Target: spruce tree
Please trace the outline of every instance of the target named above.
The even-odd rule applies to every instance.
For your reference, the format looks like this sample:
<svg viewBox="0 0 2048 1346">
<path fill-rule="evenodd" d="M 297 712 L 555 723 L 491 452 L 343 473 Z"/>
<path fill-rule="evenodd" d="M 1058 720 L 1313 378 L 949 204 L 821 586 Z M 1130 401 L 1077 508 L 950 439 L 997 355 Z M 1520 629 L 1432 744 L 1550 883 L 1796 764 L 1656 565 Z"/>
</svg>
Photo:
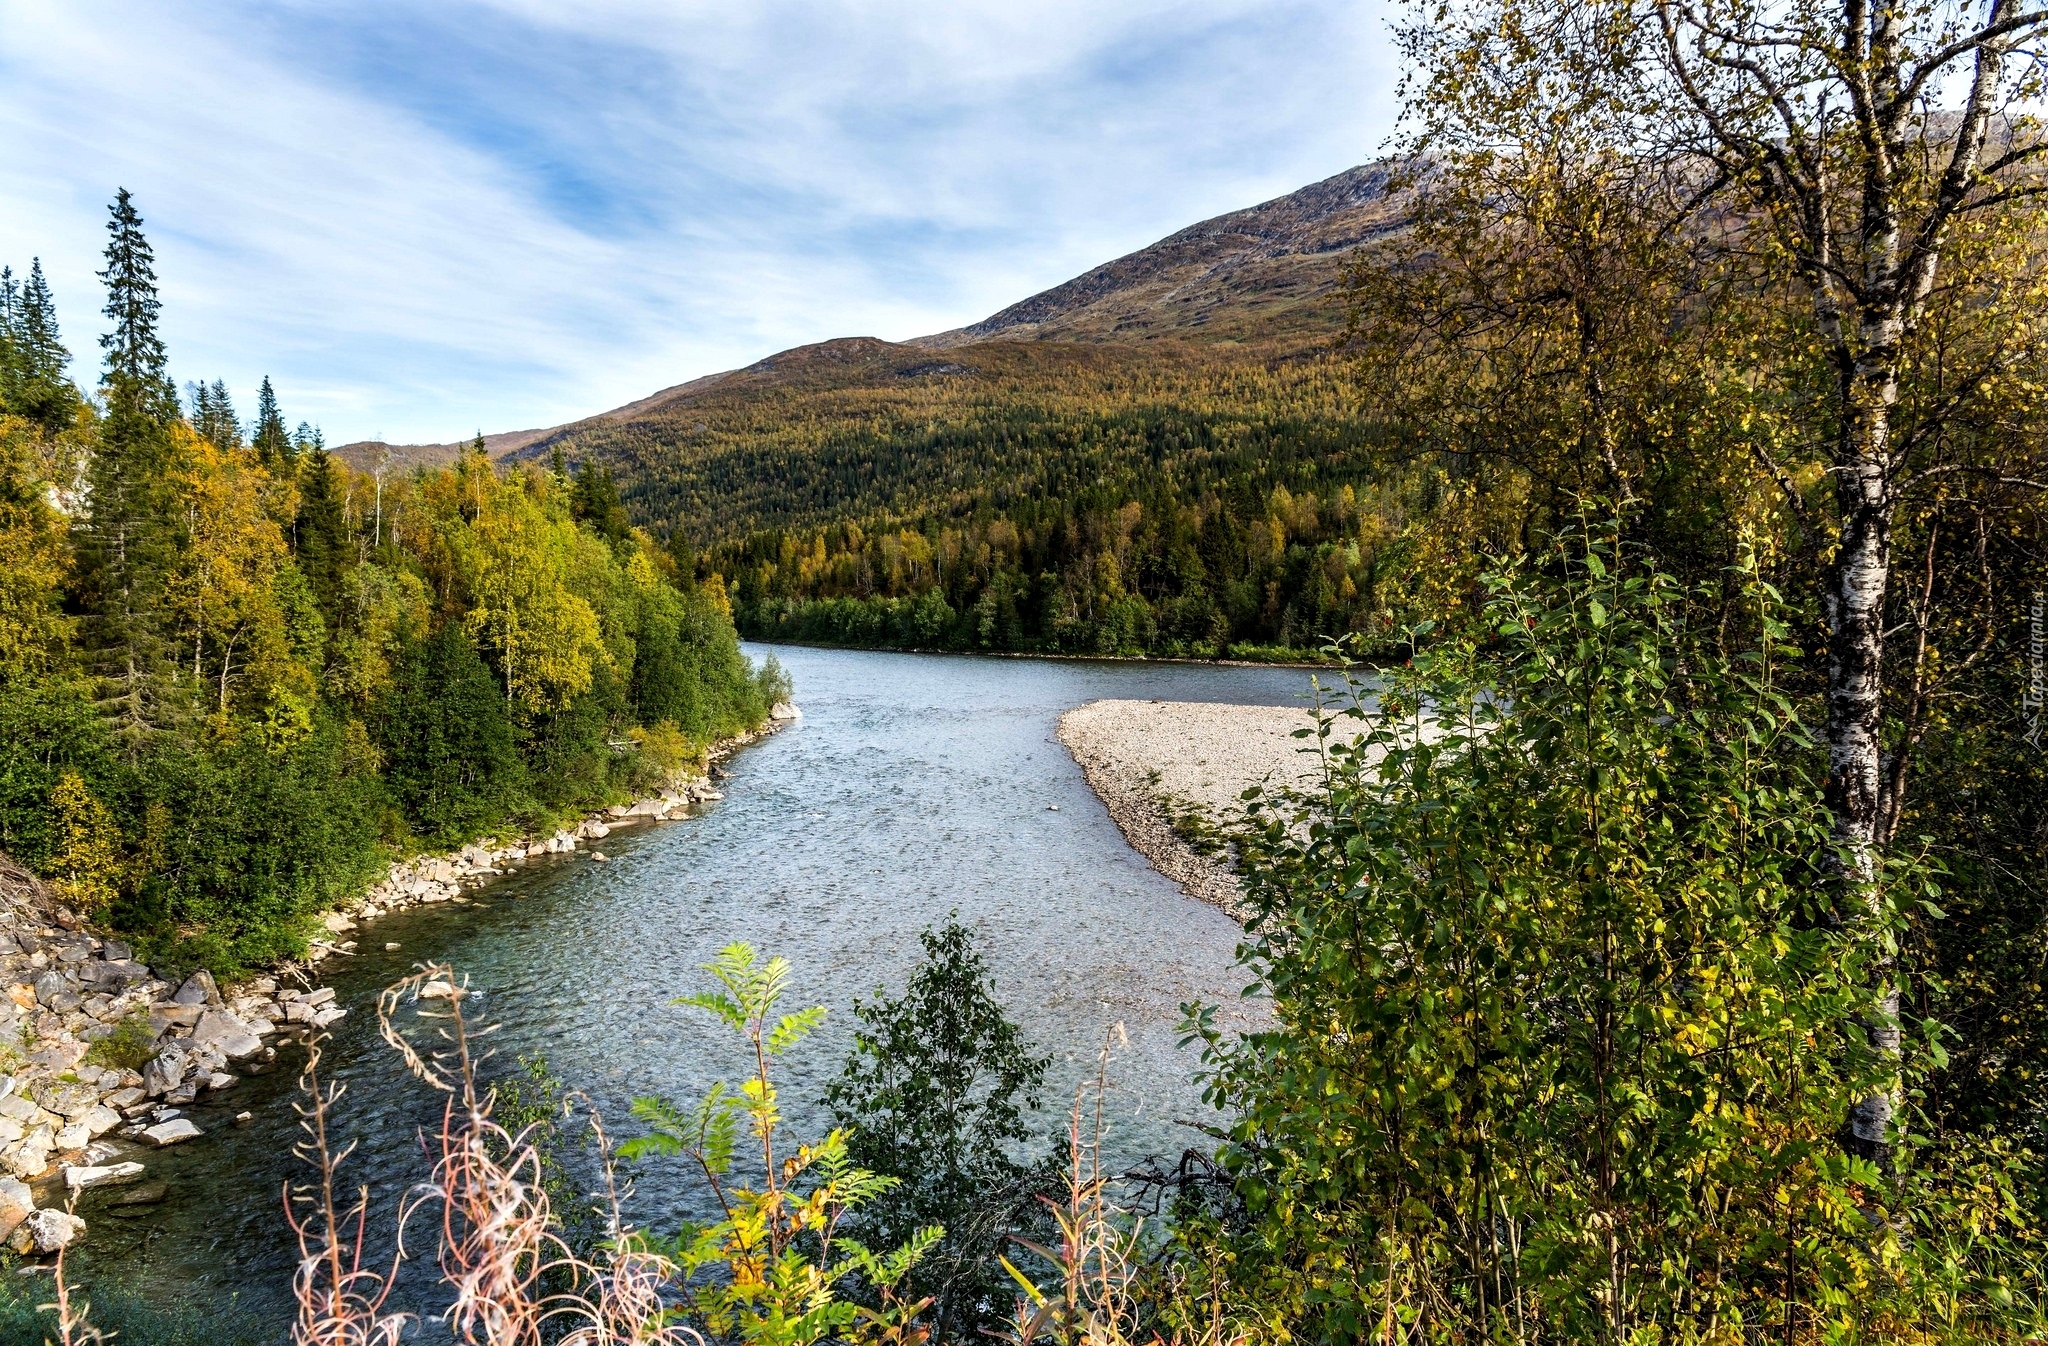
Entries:
<svg viewBox="0 0 2048 1346">
<path fill-rule="evenodd" d="M 299 567 L 307 580 L 330 630 L 335 630 L 343 579 L 352 555 L 352 544 L 343 508 L 343 484 L 330 454 L 322 448 L 311 448 L 299 463 L 300 504 L 294 527 L 294 543 Z"/>
<path fill-rule="evenodd" d="M 252 440 L 253 446 L 264 466 L 275 474 L 296 457 L 296 450 L 286 429 L 270 379 L 266 374 L 259 387 L 257 418 Z"/>
<path fill-rule="evenodd" d="M 238 449 L 242 443 L 240 422 L 233 408 L 230 395 L 223 381 L 217 380 L 210 385 L 199 382 L 188 384 L 188 396 L 192 409 L 189 419 L 194 430 L 201 436 L 223 449 Z"/>
<path fill-rule="evenodd" d="M 615 481 L 609 468 L 586 462 L 579 466 L 574 477 L 570 501 L 572 516 L 593 529 L 616 549 L 624 545 L 631 535 L 631 523 L 620 500 Z"/>
<path fill-rule="evenodd" d="M 16 282 L 10 269 L 0 268 L 0 409 L 37 422 L 51 434 L 71 423 L 80 399 L 65 373 L 70 357 L 59 338 L 53 301 L 38 258 L 34 260 L 26 282 Z"/>
<path fill-rule="evenodd" d="M 165 371 L 165 352 L 156 326 L 160 308 L 150 249 L 128 192 L 123 189 L 111 207 L 104 279 L 108 293 L 105 311 L 115 326 L 100 340 L 106 357 L 102 383 L 107 412 L 89 469 L 89 511 L 79 525 L 77 599 L 81 611 L 80 650 L 88 671 L 98 678 L 97 704 L 131 754 L 139 751 L 169 715 L 172 670 L 162 600 L 164 583 L 176 560 L 176 514 L 168 479 L 171 422 L 178 416 L 177 395 Z"/>
</svg>

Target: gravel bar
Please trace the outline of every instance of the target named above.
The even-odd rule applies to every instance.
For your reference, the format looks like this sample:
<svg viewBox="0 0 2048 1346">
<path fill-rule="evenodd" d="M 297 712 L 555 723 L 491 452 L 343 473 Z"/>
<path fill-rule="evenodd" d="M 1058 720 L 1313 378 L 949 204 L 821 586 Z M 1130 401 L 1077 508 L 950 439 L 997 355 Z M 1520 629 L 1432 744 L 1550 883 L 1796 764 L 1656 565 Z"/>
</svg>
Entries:
<svg viewBox="0 0 2048 1346">
<path fill-rule="evenodd" d="M 1240 885 L 1223 858 L 1204 854 L 1173 831 L 1170 809 L 1196 808 L 1215 824 L 1227 826 L 1242 815 L 1241 791 L 1252 785 L 1305 787 L 1319 771 L 1314 741 L 1292 738 L 1295 730 L 1315 727 L 1314 713 L 1304 709 L 1192 702 L 1099 700 L 1066 712 L 1058 722 L 1058 737 L 1082 768 L 1087 781 L 1131 845 L 1190 896 L 1242 918 Z"/>
</svg>

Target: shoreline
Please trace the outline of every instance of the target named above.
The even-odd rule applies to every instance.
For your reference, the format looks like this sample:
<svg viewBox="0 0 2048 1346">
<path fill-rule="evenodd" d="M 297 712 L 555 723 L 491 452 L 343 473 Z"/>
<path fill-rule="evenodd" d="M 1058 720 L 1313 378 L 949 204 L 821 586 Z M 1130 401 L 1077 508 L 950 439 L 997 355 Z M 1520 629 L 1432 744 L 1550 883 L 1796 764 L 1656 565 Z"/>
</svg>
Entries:
<svg viewBox="0 0 2048 1346">
<path fill-rule="evenodd" d="M 741 640 L 751 644 L 843 652 L 895 653 L 916 655 L 1123 664 L 1168 664 L 1216 667 L 1342 672 L 1348 665 L 1327 662 L 1269 661 L 1178 656 L 1077 654 L 1033 651 L 937 649 L 914 647 L 846 645 L 742 635 Z M 1355 661 L 1348 668 L 1369 672 L 1375 666 Z"/>
<path fill-rule="evenodd" d="M 1188 897 L 1214 905 L 1241 923 L 1246 917 L 1242 890 L 1229 856 L 1227 837 L 1242 806 L 1238 796 L 1251 785 L 1302 786 L 1315 774 L 1292 732 L 1315 724 L 1313 711 L 1263 706 L 1104 699 L 1065 711 L 1057 722 L 1057 736 L 1128 843 Z M 1215 845 L 1199 847 L 1193 838 L 1214 839 Z"/>
<path fill-rule="evenodd" d="M 343 937 L 390 913 L 436 902 L 461 902 L 539 856 L 569 853 L 622 827 L 682 819 L 719 798 L 720 763 L 800 720 L 796 707 L 779 702 L 760 726 L 712 745 L 705 753 L 706 773 L 655 795 L 595 811 L 550 836 L 507 843 L 473 842 L 455 851 L 400 859 L 361 892 L 318 915 L 329 936 L 310 941 L 307 955 L 224 987 L 202 968 L 175 985 L 134 959 L 132 947 L 112 935 L 97 934 L 35 875 L 0 854 L 0 970 L 7 980 L 0 1001 L 0 1029 L 13 1029 L 18 1048 L 0 1034 L 0 1242 L 23 1257 L 54 1255 L 86 1231 L 75 1200 L 89 1190 L 109 1187 L 108 1205 L 150 1205 L 167 1199 L 166 1183 L 147 1180 L 147 1153 L 205 1136 L 183 1110 L 201 1099 L 214 1104 L 245 1077 L 277 1069 L 280 1045 L 307 1040 L 348 1015 L 332 987 L 319 985 L 318 964 L 354 953 L 358 940 Z M 93 1064 L 94 1043 L 113 1038 L 136 1067 Z"/>
</svg>

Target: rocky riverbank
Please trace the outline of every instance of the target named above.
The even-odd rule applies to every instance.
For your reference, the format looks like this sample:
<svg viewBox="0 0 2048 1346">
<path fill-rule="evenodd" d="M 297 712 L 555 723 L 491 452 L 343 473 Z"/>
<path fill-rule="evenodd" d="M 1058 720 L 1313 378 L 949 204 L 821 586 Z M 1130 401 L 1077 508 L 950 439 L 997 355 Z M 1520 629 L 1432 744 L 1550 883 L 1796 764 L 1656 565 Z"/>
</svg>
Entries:
<svg viewBox="0 0 2048 1346">
<path fill-rule="evenodd" d="M 68 1199 L 89 1188 L 119 1186 L 116 1205 L 162 1201 L 165 1185 L 147 1181 L 147 1151 L 200 1138 L 202 1131 L 182 1110 L 199 1098 L 231 1091 L 245 1076 L 275 1068 L 280 1043 L 327 1029 L 349 1012 L 318 979 L 318 963 L 354 953 L 362 926 L 391 911 L 429 903 L 455 902 L 541 856 L 571 853 L 622 828 L 687 817 L 692 809 L 723 797 L 715 787 L 724 758 L 800 718 L 795 707 L 781 703 L 763 727 L 717 745 L 708 757 L 709 774 L 650 798 L 600 811 L 547 837 L 466 846 L 457 852 L 401 862 L 359 898 L 324 916 L 327 937 L 311 942 L 306 960 L 222 989 L 203 969 L 176 983 L 156 976 L 120 939 L 95 934 L 35 876 L 0 853 L 0 1086 L 0 1241 L 21 1255 L 52 1254 L 85 1230 Z"/>
<path fill-rule="evenodd" d="M 1226 832 L 1242 814 L 1241 792 L 1255 784 L 1273 788 L 1309 786 L 1321 771 L 1312 741 L 1293 738 L 1294 731 L 1316 724 L 1312 712 L 1294 708 L 1182 702 L 1099 700 L 1067 712 L 1058 721 L 1058 737 L 1080 765 L 1089 784 L 1131 845 L 1191 897 L 1212 903 L 1241 919 L 1241 889 L 1232 868 Z"/>
</svg>

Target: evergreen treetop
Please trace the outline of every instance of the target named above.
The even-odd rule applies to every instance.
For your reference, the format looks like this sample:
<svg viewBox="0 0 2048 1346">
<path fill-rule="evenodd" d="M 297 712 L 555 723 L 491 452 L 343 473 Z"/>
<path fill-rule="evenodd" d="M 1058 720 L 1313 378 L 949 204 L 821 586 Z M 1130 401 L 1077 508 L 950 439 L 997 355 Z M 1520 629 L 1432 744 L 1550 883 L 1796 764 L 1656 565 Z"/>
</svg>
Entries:
<svg viewBox="0 0 2048 1346">
<path fill-rule="evenodd" d="M 233 407 L 230 395 L 223 381 L 217 380 L 210 385 L 200 382 L 188 384 L 188 396 L 192 406 L 191 422 L 195 431 L 219 447 L 226 449 L 240 448 L 242 443 L 241 425 Z"/>
<path fill-rule="evenodd" d="M 294 458 L 296 449 L 286 429 L 271 381 L 266 374 L 259 387 L 257 415 L 252 444 L 264 465 L 274 471 Z"/>
<path fill-rule="evenodd" d="M 109 292 L 104 312 L 115 326 L 100 339 L 105 355 L 104 383 L 110 414 L 167 423 L 178 415 L 177 395 L 167 375 L 165 347 L 158 330 L 160 307 L 151 247 L 142 231 L 142 219 L 124 187 L 110 208 L 109 241 L 105 251 L 106 269 L 99 273 Z"/>
<path fill-rule="evenodd" d="M 16 282 L 10 268 L 0 268 L 0 408 L 42 424 L 51 433 L 69 423 L 79 399 L 65 372 L 70 358 L 59 337 L 52 298 L 38 258 L 25 281 Z"/>
</svg>

